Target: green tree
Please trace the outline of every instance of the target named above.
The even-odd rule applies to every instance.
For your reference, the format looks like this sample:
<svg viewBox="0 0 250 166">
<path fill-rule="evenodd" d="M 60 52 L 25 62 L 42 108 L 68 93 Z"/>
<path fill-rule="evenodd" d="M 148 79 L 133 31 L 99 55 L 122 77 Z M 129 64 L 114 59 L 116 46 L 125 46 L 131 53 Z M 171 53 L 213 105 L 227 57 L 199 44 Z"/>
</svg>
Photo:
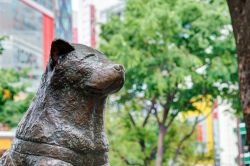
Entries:
<svg viewBox="0 0 250 166">
<path fill-rule="evenodd" d="M 106 125 L 107 133 L 109 137 L 110 151 L 109 155 L 111 165 L 123 166 L 124 165 L 135 165 L 139 166 L 148 165 L 155 165 L 155 155 L 157 148 L 157 138 L 158 126 L 154 124 L 158 123 L 153 119 L 148 122 L 146 126 L 142 128 L 137 122 L 135 127 L 131 122 L 130 118 L 127 112 L 128 108 L 124 109 L 120 108 L 114 111 L 114 110 L 111 106 L 106 113 Z M 201 146 L 203 145 L 195 141 L 197 137 L 196 134 L 191 135 L 186 141 L 185 137 L 191 132 L 193 125 L 190 121 L 185 121 L 175 120 L 170 128 L 169 128 L 167 136 L 164 141 L 164 144 L 168 146 L 168 150 L 164 154 L 165 166 L 167 162 L 175 158 L 177 147 L 180 145 L 183 149 L 176 159 L 180 165 L 187 166 L 191 166 L 196 165 L 193 163 L 211 158 L 212 155 L 197 154 L 195 150 L 197 146 L 203 147 Z M 183 146 L 181 142 L 184 137 L 185 144 Z M 144 139 L 144 143 L 138 142 Z"/>
<path fill-rule="evenodd" d="M 16 127 L 21 118 L 27 109 L 30 103 L 31 99 L 33 95 L 32 93 L 29 93 L 25 90 L 28 84 L 24 82 L 25 78 L 27 79 L 27 75 L 28 71 L 29 70 L 25 69 L 18 71 L 14 69 L 6 69 L 0 68 L 0 123 L 8 124 L 11 127 Z M 1 54 L 3 50 L 3 49 L 0 44 L 0 53 Z M 0 41 L 1 44 L 1 41 L 5 38 L 1 38 Z"/>
<path fill-rule="evenodd" d="M 217 96 L 222 96 L 232 102 L 234 107 L 238 108 L 239 104 L 237 86 L 237 66 L 235 50 L 229 18 L 225 1 L 193 0 L 127 0 L 123 17 L 119 18 L 115 16 L 111 17 L 110 20 L 101 27 L 101 40 L 100 49 L 106 53 L 110 58 L 125 65 L 126 73 L 126 80 L 124 88 L 119 95 L 122 95 L 117 101 L 121 103 L 121 109 L 126 111 L 127 116 L 122 119 L 128 123 L 127 140 L 133 134 L 140 149 L 137 158 L 143 158 L 142 160 L 144 165 L 149 165 L 148 161 L 156 160 L 156 165 L 159 166 L 163 163 L 167 165 L 171 159 L 167 156 L 173 150 L 167 140 L 171 140 L 171 129 L 177 123 L 181 125 L 180 121 L 174 122 L 174 119 L 182 112 L 189 110 L 196 110 L 191 99 L 201 100 L 203 96 L 211 96 L 210 102 L 213 102 Z M 151 140 L 147 137 L 158 136 L 157 140 Z M 124 157 L 129 156 L 130 151 L 122 156 Z M 184 160 L 179 159 L 177 162 L 181 163 Z M 181 147 L 183 153 L 185 148 Z M 151 126 L 149 130 L 146 127 Z"/>
</svg>

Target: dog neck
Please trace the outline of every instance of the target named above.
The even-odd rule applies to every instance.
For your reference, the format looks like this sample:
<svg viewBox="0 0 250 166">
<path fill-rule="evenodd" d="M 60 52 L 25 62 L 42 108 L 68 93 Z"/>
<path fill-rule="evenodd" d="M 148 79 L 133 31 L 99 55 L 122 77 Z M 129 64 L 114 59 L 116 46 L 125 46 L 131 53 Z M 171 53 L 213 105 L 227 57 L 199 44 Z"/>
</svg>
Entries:
<svg viewBox="0 0 250 166">
<path fill-rule="evenodd" d="M 50 84 L 48 78 L 46 81 L 42 81 L 41 85 L 33 101 L 28 110 L 26 115 L 20 123 L 17 130 L 17 136 L 19 139 L 58 145 L 79 151 L 107 151 L 107 143 L 104 134 L 104 112 L 106 97 L 102 97 L 87 95 L 80 90 L 74 89 L 66 86 L 61 88 L 56 88 Z"/>
</svg>

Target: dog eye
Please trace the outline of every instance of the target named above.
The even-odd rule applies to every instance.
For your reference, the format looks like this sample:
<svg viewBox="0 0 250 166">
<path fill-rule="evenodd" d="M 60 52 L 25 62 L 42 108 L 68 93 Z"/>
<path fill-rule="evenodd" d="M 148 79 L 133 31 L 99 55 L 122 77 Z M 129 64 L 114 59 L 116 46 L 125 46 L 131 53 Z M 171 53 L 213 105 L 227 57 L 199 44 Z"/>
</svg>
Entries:
<svg viewBox="0 0 250 166">
<path fill-rule="evenodd" d="M 83 58 L 86 59 L 90 57 L 95 56 L 95 54 L 91 53 L 87 55 Z"/>
<path fill-rule="evenodd" d="M 94 57 L 94 60 L 98 60 L 98 55 L 97 57 L 94 53 L 90 53 L 88 54 L 80 60 L 83 61 L 87 60 L 86 59 L 90 58 L 93 59 L 90 57 Z"/>
</svg>

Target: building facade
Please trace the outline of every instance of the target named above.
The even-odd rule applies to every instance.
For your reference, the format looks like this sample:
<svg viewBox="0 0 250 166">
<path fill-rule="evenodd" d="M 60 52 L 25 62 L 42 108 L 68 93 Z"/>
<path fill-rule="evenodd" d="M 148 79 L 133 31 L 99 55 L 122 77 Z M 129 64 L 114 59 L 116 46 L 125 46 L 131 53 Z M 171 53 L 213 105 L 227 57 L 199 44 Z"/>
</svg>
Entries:
<svg viewBox="0 0 250 166">
<path fill-rule="evenodd" d="M 72 42 L 72 4 L 71 0 L 54 0 L 54 4 L 55 22 L 55 36 L 56 38 L 60 38 L 70 42 Z"/>
<path fill-rule="evenodd" d="M 11 0 L 5 1 L 0 1 L 0 21 L 0 35 L 5 36 L 5 40 L 3 42 L 3 47 L 4 49 L 3 54 L 0 58 L 1 67 L 12 67 L 18 69 L 26 67 L 31 69 L 30 72 L 30 77 L 34 78 L 38 78 L 41 76 L 42 70 L 45 66 L 48 60 L 49 53 L 50 49 L 50 44 L 54 37 L 54 16 L 53 11 L 50 10 L 32 0 Z"/>
<path fill-rule="evenodd" d="M 72 0 L 73 14 L 73 43 L 77 43 L 84 44 L 88 46 L 90 46 L 94 48 L 96 47 L 96 9 L 94 5 L 91 0 L 74 0 L 73 2 Z"/>
<path fill-rule="evenodd" d="M 236 166 L 241 165 L 242 161 L 239 157 L 240 152 L 238 146 L 240 141 L 237 132 L 238 120 L 233 111 L 228 103 L 219 98 L 213 104 L 209 104 L 209 100 L 205 98 L 200 101 L 193 104 L 199 110 L 188 112 L 183 114 L 184 118 L 194 122 L 194 119 L 198 118 L 199 122 L 196 129 L 197 135 L 197 142 L 199 143 L 197 147 L 197 153 L 203 154 L 204 157 L 211 158 L 210 160 L 202 160 L 196 165 L 201 166 Z"/>
<path fill-rule="evenodd" d="M 30 68 L 30 78 L 35 80 L 40 79 L 41 75 L 47 64 L 49 57 L 51 43 L 54 38 L 60 38 L 72 42 L 72 11 L 71 0 L 53 0 L 49 1 L 45 0 L 2 0 L 0 3 L 0 36 L 6 36 L 2 44 L 4 49 L 3 54 L 0 58 L 0 67 L 6 68 L 10 67 L 18 69 L 25 68 Z"/>
</svg>

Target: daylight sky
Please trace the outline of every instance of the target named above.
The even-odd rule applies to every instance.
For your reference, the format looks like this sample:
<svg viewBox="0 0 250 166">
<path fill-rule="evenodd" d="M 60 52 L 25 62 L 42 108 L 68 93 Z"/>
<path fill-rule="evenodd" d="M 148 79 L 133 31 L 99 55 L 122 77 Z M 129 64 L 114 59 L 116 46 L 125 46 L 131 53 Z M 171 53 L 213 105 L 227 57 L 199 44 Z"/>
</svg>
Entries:
<svg viewBox="0 0 250 166">
<path fill-rule="evenodd" d="M 114 5 L 120 1 L 121 0 L 92 0 L 93 4 L 95 5 L 97 10 L 102 10 L 109 7 Z"/>
</svg>

